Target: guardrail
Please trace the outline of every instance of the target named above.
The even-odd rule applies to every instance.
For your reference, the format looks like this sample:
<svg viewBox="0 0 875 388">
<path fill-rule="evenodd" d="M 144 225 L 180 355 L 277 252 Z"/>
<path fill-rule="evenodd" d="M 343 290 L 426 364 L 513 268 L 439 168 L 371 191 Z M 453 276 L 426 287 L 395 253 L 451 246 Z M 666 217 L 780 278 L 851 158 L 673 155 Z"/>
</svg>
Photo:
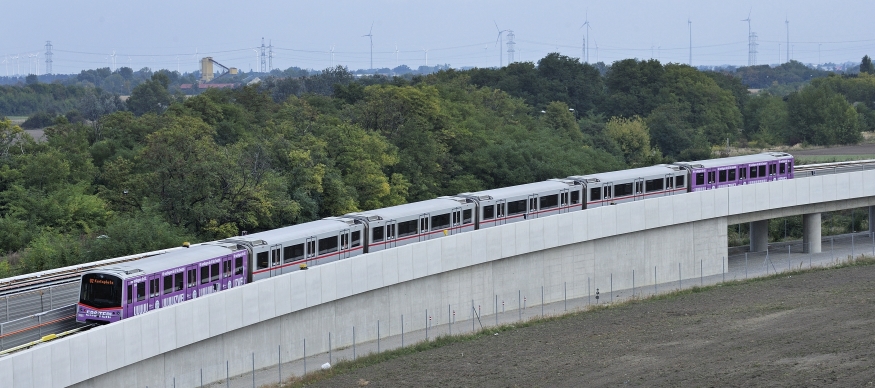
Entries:
<svg viewBox="0 0 875 388">
<path fill-rule="evenodd" d="M 0 279 L 0 296 L 9 295 L 20 292 L 44 287 L 48 284 L 59 284 L 77 281 L 80 274 L 85 271 L 97 267 L 131 261 L 172 251 L 180 248 L 180 246 L 166 249 L 114 258 L 50 270 Z"/>
<path fill-rule="evenodd" d="M 823 175 L 866 170 L 875 169 L 875 160 L 861 160 L 859 161 L 835 162 L 830 163 L 812 164 L 795 166 L 794 177 L 797 178 L 802 178 L 808 176 Z"/>
<path fill-rule="evenodd" d="M 45 334 L 56 333 L 71 330 L 85 325 L 75 322 L 76 305 L 70 305 L 62 307 L 0 324 L 0 350 L 7 349 L 25 344 L 31 342 L 40 340 Z"/>
</svg>

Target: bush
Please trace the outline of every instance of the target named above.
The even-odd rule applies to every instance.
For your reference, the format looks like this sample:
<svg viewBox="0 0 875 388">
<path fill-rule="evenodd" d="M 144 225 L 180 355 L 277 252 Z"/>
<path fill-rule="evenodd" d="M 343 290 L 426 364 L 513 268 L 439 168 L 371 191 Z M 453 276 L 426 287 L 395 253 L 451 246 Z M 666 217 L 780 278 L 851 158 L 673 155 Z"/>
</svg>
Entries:
<svg viewBox="0 0 875 388">
<path fill-rule="evenodd" d="M 36 129 L 48 127 L 54 123 L 55 116 L 46 112 L 37 112 L 29 117 L 21 126 L 24 129 Z"/>
</svg>

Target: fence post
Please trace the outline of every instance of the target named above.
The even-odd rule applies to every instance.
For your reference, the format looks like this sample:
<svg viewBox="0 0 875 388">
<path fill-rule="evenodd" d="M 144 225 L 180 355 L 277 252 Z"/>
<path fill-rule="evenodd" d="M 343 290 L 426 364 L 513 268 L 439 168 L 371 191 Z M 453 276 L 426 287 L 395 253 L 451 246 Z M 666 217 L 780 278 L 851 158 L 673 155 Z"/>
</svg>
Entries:
<svg viewBox="0 0 875 388">
<path fill-rule="evenodd" d="M 745 252 L 745 279 L 749 278 L 748 277 L 748 252 Z"/>
<path fill-rule="evenodd" d="M 678 279 L 679 286 L 678 290 L 680 290 L 682 289 L 682 285 L 681 280 L 682 282 L 681 268 L 681 264 L 679 261 L 678 265 L 679 273 L 679 281 Z"/>
<path fill-rule="evenodd" d="M 518 290 L 518 316 L 519 316 L 518 320 L 521 321 L 521 314 L 522 310 L 521 299 L 521 290 Z"/>
<path fill-rule="evenodd" d="M 632 272 L 632 276 L 633 290 L 633 298 L 634 298 L 636 294 L 635 283 L 635 271 L 633 268 Z"/>
<path fill-rule="evenodd" d="M 588 276 L 587 280 L 588 292 L 588 301 L 587 305 L 589 306 L 591 303 L 591 292 L 590 279 Z"/>
<path fill-rule="evenodd" d="M 723 280 L 722 280 L 725 284 L 725 278 L 726 268 L 725 270 L 726 264 L 726 257 L 722 257 L 722 262 L 721 260 L 722 268 L 722 274 Z"/>
<path fill-rule="evenodd" d="M 451 306 L 452 305 L 448 304 L 448 325 L 449 335 L 452 336 L 452 326 L 453 320 L 449 317 L 451 317 Z"/>
<path fill-rule="evenodd" d="M 472 333 L 474 333 L 476 329 L 475 324 L 476 314 L 476 310 L 474 309 L 475 305 L 474 306 L 474 301 L 473 299 L 471 300 L 472 304 Z"/>
<path fill-rule="evenodd" d="M 568 281 L 564 282 L 564 311 L 567 311 L 567 282 Z M 872 246 L 875 247 L 875 245 Z M 875 249 L 874 247 L 873 249 Z"/>
<path fill-rule="evenodd" d="M 704 260 L 700 259 L 700 287 L 703 286 L 703 261 Z"/>
<path fill-rule="evenodd" d="M 402 313 L 401 315 L 401 343 L 402 349 L 404 346 L 404 317 Z"/>
<path fill-rule="evenodd" d="M 200 387 L 203 387 L 203 368 L 200 368 Z"/>
<path fill-rule="evenodd" d="M 306 375 L 307 371 L 307 366 L 306 361 L 307 357 L 306 352 L 306 338 L 304 338 L 303 341 L 303 357 L 304 371 L 304 375 Z"/>
<path fill-rule="evenodd" d="M 255 388 L 255 366 L 254 355 L 254 351 L 252 354 L 252 384 L 253 388 Z"/>
<path fill-rule="evenodd" d="M 427 311 L 427 308 L 426 311 L 425 317 L 426 335 L 426 341 L 428 341 L 428 339 L 429 319 Z"/>
<path fill-rule="evenodd" d="M 544 318 L 544 286 L 542 286 L 541 289 L 541 296 L 542 302 L 541 300 L 542 319 Z"/>
<path fill-rule="evenodd" d="M 329 364 L 333 364 L 332 356 L 331 333 L 330 331 L 329 333 Z"/>
<path fill-rule="evenodd" d="M 356 341 L 355 330 L 355 326 L 352 327 L 353 341 L 353 358 L 355 361 L 356 357 Z"/>
<path fill-rule="evenodd" d="M 496 328 L 498 325 L 498 309 L 497 311 L 498 304 L 497 293 L 495 296 L 495 305 L 494 309 L 495 313 L 495 322 Z"/>
<path fill-rule="evenodd" d="M 611 303 L 613 303 L 613 296 L 612 279 L 612 272 L 610 275 L 610 283 Z"/>
<path fill-rule="evenodd" d="M 229 360 L 226 360 L 226 388 L 229 388 Z"/>
<path fill-rule="evenodd" d="M 281 345 L 278 345 L 278 375 L 279 377 L 278 384 L 282 385 L 282 381 L 281 362 Z"/>
<path fill-rule="evenodd" d="M 377 324 L 378 344 L 378 353 L 382 352 L 381 351 L 380 342 L 380 322 L 378 319 Z"/>
</svg>

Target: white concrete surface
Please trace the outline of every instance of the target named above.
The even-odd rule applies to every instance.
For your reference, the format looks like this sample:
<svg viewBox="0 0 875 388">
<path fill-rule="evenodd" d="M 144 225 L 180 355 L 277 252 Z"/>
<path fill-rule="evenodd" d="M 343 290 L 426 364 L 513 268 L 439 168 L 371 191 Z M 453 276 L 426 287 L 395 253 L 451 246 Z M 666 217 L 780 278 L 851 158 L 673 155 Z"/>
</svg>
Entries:
<svg viewBox="0 0 875 388">
<path fill-rule="evenodd" d="M 543 285 L 545 303 L 562 299 L 567 285 L 568 298 L 584 296 L 598 288 L 604 292 L 633 287 L 631 273 L 635 273 L 635 287 L 721 273 L 726 263 L 726 228 L 729 222 L 745 222 L 783 215 L 816 213 L 820 209 L 875 205 L 875 170 L 691 193 L 605 207 L 494 227 L 414 244 L 310 268 L 155 311 L 0 359 L 0 386 L 169 386 L 176 375 L 178 387 L 197 385 L 200 365 L 219 365 L 231 359 L 231 375 L 250 370 L 253 351 L 257 368 L 276 363 L 277 345 L 287 345 L 281 357 L 302 357 L 302 339 L 307 338 L 307 354 L 328 351 L 328 331 L 334 348 L 352 345 L 352 327 L 356 327 L 356 343 L 376 339 L 375 321 L 381 321 L 381 336 L 401 331 L 397 316 L 406 315 L 405 330 L 423 329 L 426 324 L 426 309 L 434 324 L 447 324 L 455 310 L 457 320 L 471 318 L 471 302 L 492 309 L 497 295 L 508 310 L 516 309 L 524 297 L 528 306 L 539 304 Z M 224 376 L 224 367 L 204 371 L 208 382 Z M 52 362 L 52 373 L 45 373 L 44 362 Z"/>
</svg>

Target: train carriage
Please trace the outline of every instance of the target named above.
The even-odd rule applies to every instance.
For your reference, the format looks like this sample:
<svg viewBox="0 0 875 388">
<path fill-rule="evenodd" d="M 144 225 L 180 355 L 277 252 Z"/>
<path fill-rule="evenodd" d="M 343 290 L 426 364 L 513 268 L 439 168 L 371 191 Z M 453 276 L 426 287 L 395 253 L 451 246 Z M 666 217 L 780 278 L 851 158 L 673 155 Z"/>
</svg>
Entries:
<svg viewBox="0 0 875 388">
<path fill-rule="evenodd" d="M 480 229 L 515 222 L 583 209 L 582 198 L 582 186 L 573 180 L 563 179 L 554 179 L 546 181 L 469 193 L 462 193 L 457 196 L 466 198 L 478 204 L 477 209 L 476 228 Z"/>
<path fill-rule="evenodd" d="M 77 306 L 76 321 L 86 323 L 109 323 L 212 293 L 243 285 L 247 282 L 247 250 L 208 243 L 147 258 L 90 271 L 82 275 L 80 286 L 80 299 Z"/>
<path fill-rule="evenodd" d="M 687 191 L 687 172 L 678 166 L 661 164 L 654 166 L 625 170 L 577 176 L 573 176 L 566 178 L 580 182 L 585 186 L 586 208 L 593 208 L 608 205 L 682 193 Z"/>
<path fill-rule="evenodd" d="M 473 217 L 476 205 L 463 198 L 453 197 L 441 197 L 435 199 L 406 204 L 385 208 L 355 213 L 351 213 L 344 216 L 356 219 L 365 224 L 367 228 L 366 238 L 367 252 L 373 252 L 408 244 L 442 237 L 447 235 L 470 231 L 475 229 Z"/>
<path fill-rule="evenodd" d="M 794 160 L 792 155 L 781 152 L 767 152 L 758 154 L 689 162 L 679 162 L 674 164 L 687 169 L 690 175 L 690 191 L 698 191 L 758 183 L 793 178 Z"/>
<path fill-rule="evenodd" d="M 353 219 L 345 217 L 334 217 L 307 223 L 289 226 L 277 229 L 224 239 L 218 242 L 236 244 L 252 251 L 251 263 L 252 273 L 252 281 L 296 271 L 307 266 L 322 264 L 346 258 L 364 253 L 364 246 L 362 240 L 364 226 Z"/>
</svg>

